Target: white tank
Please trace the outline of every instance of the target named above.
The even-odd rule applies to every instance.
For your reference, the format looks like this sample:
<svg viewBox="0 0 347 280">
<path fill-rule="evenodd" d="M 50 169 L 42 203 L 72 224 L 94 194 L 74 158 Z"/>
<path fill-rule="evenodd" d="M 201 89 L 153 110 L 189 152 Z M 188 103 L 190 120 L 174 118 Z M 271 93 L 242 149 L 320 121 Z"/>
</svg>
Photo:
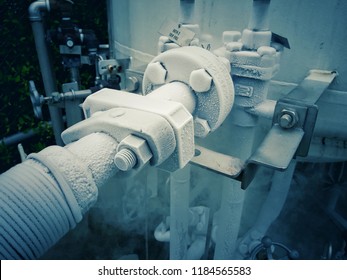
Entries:
<svg viewBox="0 0 347 280">
<path fill-rule="evenodd" d="M 338 0 L 325 1 L 273 0 L 270 5 L 269 14 L 269 25 L 271 31 L 289 39 L 291 50 L 286 49 L 282 57 L 281 68 L 275 79 L 292 83 L 300 83 L 310 69 L 331 70 L 337 70 L 339 75 L 330 88 L 337 90 L 347 90 L 347 56 L 343 55 L 347 41 L 347 19 L 345 15 L 347 11 L 347 2 Z M 178 22 L 182 17 L 180 10 L 180 1 L 168 0 L 115 0 L 108 2 L 111 43 L 117 58 L 131 55 L 135 66 L 141 64 L 146 64 L 157 52 L 157 43 L 160 36 L 158 31 L 167 18 Z M 252 1 L 248 0 L 241 1 L 235 0 L 196 0 L 192 22 L 200 25 L 201 33 L 209 36 L 202 36 L 210 42 L 204 42 L 204 44 L 210 43 L 212 50 L 222 46 L 222 32 L 228 30 L 236 30 L 241 31 L 247 27 L 251 13 Z"/>
</svg>

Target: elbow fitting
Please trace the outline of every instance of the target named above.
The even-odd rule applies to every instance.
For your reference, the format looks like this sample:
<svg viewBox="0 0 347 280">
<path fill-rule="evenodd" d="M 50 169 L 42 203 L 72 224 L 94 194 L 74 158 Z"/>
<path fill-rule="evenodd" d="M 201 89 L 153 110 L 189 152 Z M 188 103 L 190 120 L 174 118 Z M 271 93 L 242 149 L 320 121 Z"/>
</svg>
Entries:
<svg viewBox="0 0 347 280">
<path fill-rule="evenodd" d="M 41 12 L 44 11 L 50 11 L 50 5 L 49 0 L 38 0 L 30 4 L 28 11 L 29 13 L 29 17 L 30 21 L 40 21 L 42 20 L 42 16 Z"/>
</svg>

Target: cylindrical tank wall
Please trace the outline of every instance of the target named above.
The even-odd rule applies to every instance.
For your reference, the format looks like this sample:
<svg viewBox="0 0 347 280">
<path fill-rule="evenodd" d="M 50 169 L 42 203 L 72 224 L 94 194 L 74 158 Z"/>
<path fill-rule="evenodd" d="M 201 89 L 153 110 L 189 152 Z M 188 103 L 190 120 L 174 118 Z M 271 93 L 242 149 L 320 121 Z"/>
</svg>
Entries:
<svg viewBox="0 0 347 280">
<path fill-rule="evenodd" d="M 306 75 L 310 69 L 337 70 L 339 75 L 330 88 L 338 90 L 347 90 L 347 57 L 343 55 L 347 37 L 346 29 L 347 21 L 345 14 L 347 10 L 347 2 L 339 0 L 323 1 L 306 1 L 294 0 L 290 1 L 278 0 L 273 0 L 270 4 L 269 12 L 270 30 L 284 37 L 288 38 L 291 48 L 290 50 L 285 50 L 281 63 L 281 68 L 275 79 L 298 84 Z M 110 27 L 112 40 L 133 50 L 152 55 L 156 55 L 157 49 L 157 42 L 160 35 L 158 31 L 163 23 L 168 18 L 178 22 L 180 13 L 180 1 L 144 0 L 117 0 L 112 2 L 110 15 L 113 23 Z M 210 34 L 202 38 L 211 38 L 202 44 L 210 43 L 213 50 L 222 46 L 222 32 L 228 30 L 236 30 L 241 31 L 248 26 L 248 22 L 251 15 L 252 0 L 239 1 L 235 0 L 195 0 L 195 18 L 201 29 L 201 34 Z M 136 61 L 136 54 L 133 59 Z"/>
</svg>

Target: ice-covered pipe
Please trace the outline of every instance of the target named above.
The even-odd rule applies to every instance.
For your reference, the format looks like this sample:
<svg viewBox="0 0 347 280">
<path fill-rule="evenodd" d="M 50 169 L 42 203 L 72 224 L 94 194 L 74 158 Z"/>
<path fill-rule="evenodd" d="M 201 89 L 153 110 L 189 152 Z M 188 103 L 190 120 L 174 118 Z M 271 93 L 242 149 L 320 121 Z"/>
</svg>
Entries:
<svg viewBox="0 0 347 280">
<path fill-rule="evenodd" d="M 271 188 L 269 193 L 260 211 L 257 219 L 255 223 L 251 229 L 243 236 L 236 253 L 236 258 L 243 258 L 247 257 L 250 252 L 260 243 L 262 237 L 264 237 L 268 229 L 271 225 L 278 217 L 283 207 L 287 197 L 291 184 L 296 165 L 296 161 L 292 160 L 288 168 L 284 172 L 279 171 L 275 171 L 272 180 Z"/>
<path fill-rule="evenodd" d="M 221 206 L 219 210 L 219 214 L 216 222 L 216 244 L 214 256 L 214 259 L 218 259 L 223 260 L 228 259 L 232 259 L 236 248 L 236 243 L 239 232 L 245 196 L 245 191 L 241 187 L 241 183 L 237 181 L 227 178 L 223 178 Z M 251 155 L 254 137 L 255 127 L 244 127 L 233 125 L 230 129 L 234 132 L 229 139 L 230 152 L 235 156 L 243 160 L 245 160 Z"/>
<path fill-rule="evenodd" d="M 183 24 L 187 24 L 195 22 L 194 21 L 194 10 L 195 0 L 180 0 L 180 13 L 179 22 Z"/>
<path fill-rule="evenodd" d="M 37 53 L 41 72 L 46 96 L 51 96 L 53 92 L 57 91 L 55 80 L 55 76 L 53 71 L 53 67 L 46 42 L 45 30 L 44 29 L 42 12 L 49 12 L 50 8 L 50 5 L 48 0 L 45 1 L 36 1 L 32 3 L 29 7 L 29 17 L 31 24 L 33 32 L 35 43 Z M 63 142 L 60 136 L 64 128 L 62 117 L 61 109 L 55 106 L 49 106 L 49 111 L 52 123 L 53 133 L 54 131 L 55 140 L 58 145 L 63 145 Z"/>
<path fill-rule="evenodd" d="M 253 5 L 252 9 L 251 16 L 248 26 L 248 29 L 256 31 L 264 31 L 269 30 L 269 10 L 270 0 L 253 0 Z"/>
<path fill-rule="evenodd" d="M 170 260 L 179 260 L 186 259 L 187 255 L 188 235 L 189 211 L 189 202 L 190 180 L 190 166 L 188 165 L 183 168 L 172 173 L 171 172 L 170 181 Z"/>
<path fill-rule="evenodd" d="M 0 259 L 37 259 L 78 223 L 86 212 L 96 201 L 98 194 L 98 189 L 112 176 L 116 173 L 117 169 L 113 161 L 118 143 L 111 137 L 103 133 L 93 133 L 65 147 L 53 146 L 47 148 L 36 154 L 29 155 L 27 160 L 0 175 Z"/>
<path fill-rule="evenodd" d="M 196 107 L 196 98 L 194 93 L 190 87 L 184 83 L 180 82 L 171 82 L 160 87 L 148 94 L 147 96 L 178 102 L 185 106 L 186 110 L 187 109 L 192 115 Z"/>
<path fill-rule="evenodd" d="M 229 142 L 230 148 L 229 153 L 245 161 L 249 158 L 253 151 L 253 145 L 258 117 L 251 110 L 255 108 L 265 100 L 267 95 L 269 85 L 269 81 L 276 72 L 274 71 L 266 77 L 261 75 L 260 69 L 252 69 L 253 65 L 247 62 L 243 64 L 234 63 L 233 56 L 231 56 L 231 71 L 235 88 L 235 103 L 230 115 L 234 124 L 232 129 L 233 133 Z M 231 181 L 223 184 L 223 190 L 219 221 L 217 221 L 215 259 L 230 259 L 235 258 L 236 243 L 240 227 L 241 216 L 245 203 L 247 207 L 249 200 L 249 189 L 246 194 L 240 187 L 239 182 Z M 248 51 L 241 54 L 250 57 L 262 47 L 269 51 L 269 55 L 275 55 L 276 51 L 272 49 L 268 48 L 271 40 L 271 31 L 268 30 L 268 12 L 269 0 L 254 0 L 253 5 L 252 16 L 250 20 L 249 27 L 243 31 L 241 42 Z M 268 104 L 265 108 L 261 108 L 261 110 L 265 109 L 264 113 L 267 115 L 272 113 L 272 105 Z M 272 69 L 276 69 L 277 66 L 275 62 Z"/>
<path fill-rule="evenodd" d="M 269 12 L 270 0 L 253 0 L 253 3 L 251 15 L 247 29 L 243 30 L 242 35 L 242 41 L 243 45 L 246 49 L 255 50 L 262 46 L 270 46 L 272 34 L 269 28 Z"/>
</svg>

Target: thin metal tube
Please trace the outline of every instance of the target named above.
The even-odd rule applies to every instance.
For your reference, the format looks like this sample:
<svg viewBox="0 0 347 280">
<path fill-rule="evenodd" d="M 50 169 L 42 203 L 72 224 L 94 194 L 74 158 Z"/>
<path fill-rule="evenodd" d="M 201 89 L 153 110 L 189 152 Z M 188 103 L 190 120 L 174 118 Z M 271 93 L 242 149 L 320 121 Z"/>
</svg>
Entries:
<svg viewBox="0 0 347 280">
<path fill-rule="evenodd" d="M 44 85 L 46 96 L 51 96 L 53 92 L 57 91 L 53 69 L 53 68 L 45 38 L 45 32 L 43 24 L 43 19 L 41 13 L 43 11 L 49 11 L 49 2 L 43 1 L 36 1 L 30 5 L 29 10 L 29 19 L 30 19 L 34 37 L 40 68 Z M 60 136 L 64 128 L 64 127 L 61 109 L 54 106 L 49 106 L 49 111 L 56 143 L 62 146 L 63 142 Z"/>
</svg>

